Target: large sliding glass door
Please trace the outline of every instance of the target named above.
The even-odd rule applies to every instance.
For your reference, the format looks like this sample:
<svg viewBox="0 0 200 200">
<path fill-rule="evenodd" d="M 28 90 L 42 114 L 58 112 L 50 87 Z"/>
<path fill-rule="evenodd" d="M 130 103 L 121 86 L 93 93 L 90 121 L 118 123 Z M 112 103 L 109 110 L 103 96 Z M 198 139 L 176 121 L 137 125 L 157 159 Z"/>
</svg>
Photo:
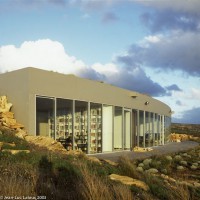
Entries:
<svg viewBox="0 0 200 200">
<path fill-rule="evenodd" d="M 123 130 L 123 120 L 122 113 L 123 115 L 122 108 L 120 107 L 115 107 L 114 114 L 114 150 L 122 150 L 122 146 Z"/>
<path fill-rule="evenodd" d="M 90 153 L 98 153 L 102 152 L 102 104 L 92 103 L 90 103 Z"/>
<path fill-rule="evenodd" d="M 102 130 L 103 136 L 102 136 L 103 138 L 103 152 L 105 152 L 112 151 L 113 149 L 113 106 L 105 105 L 103 105 L 103 113 L 102 117 L 103 121 L 103 132 Z"/>
<path fill-rule="evenodd" d="M 79 101 L 75 101 L 75 105 L 74 128 L 74 136 L 75 140 L 74 149 L 82 150 L 82 151 L 86 153 L 88 150 L 88 102 Z"/>
<path fill-rule="evenodd" d="M 130 110 L 124 110 L 124 150 L 130 149 L 131 145 L 131 114 Z"/>
<path fill-rule="evenodd" d="M 36 99 L 36 135 L 52 137 L 53 138 L 55 138 L 55 125 L 54 108 L 55 103 L 54 98 L 39 96 L 37 96 Z"/>
</svg>

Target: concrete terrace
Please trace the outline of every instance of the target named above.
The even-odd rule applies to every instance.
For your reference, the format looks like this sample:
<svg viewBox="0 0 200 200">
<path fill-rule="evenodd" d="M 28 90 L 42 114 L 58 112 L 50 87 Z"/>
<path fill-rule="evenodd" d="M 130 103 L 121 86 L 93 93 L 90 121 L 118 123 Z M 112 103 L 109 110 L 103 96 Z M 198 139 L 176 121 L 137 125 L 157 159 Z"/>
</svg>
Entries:
<svg viewBox="0 0 200 200">
<path fill-rule="evenodd" d="M 119 152 L 105 153 L 92 155 L 88 155 L 88 156 L 92 156 L 97 158 L 100 159 L 105 159 L 110 160 L 116 163 L 121 156 L 126 156 L 132 160 L 135 159 L 142 159 L 150 157 L 156 155 L 164 155 L 173 153 L 177 152 L 186 151 L 188 150 L 196 147 L 199 146 L 199 143 L 192 141 L 183 141 L 185 142 L 175 143 L 176 142 L 169 143 L 165 145 L 161 146 L 152 147 L 153 150 L 152 151 L 144 152 L 124 151 Z"/>
</svg>

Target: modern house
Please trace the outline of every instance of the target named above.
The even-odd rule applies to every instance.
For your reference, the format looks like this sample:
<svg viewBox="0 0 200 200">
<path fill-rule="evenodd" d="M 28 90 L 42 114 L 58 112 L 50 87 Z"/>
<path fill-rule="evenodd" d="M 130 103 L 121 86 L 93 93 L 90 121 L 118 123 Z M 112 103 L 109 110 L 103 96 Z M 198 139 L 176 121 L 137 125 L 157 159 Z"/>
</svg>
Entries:
<svg viewBox="0 0 200 200">
<path fill-rule="evenodd" d="M 13 109 L 16 118 L 19 122 L 24 124 L 29 134 L 34 135 L 38 135 L 52 137 L 58 140 L 66 141 L 67 148 L 78 149 L 90 154 L 95 153 L 129 150 L 136 146 L 147 147 L 165 144 L 170 133 L 171 117 L 171 110 L 169 106 L 145 94 L 127 90 L 97 81 L 80 78 L 73 75 L 67 75 L 49 71 L 29 67 L 22 69 L 5 73 L 0 75 L 0 95 L 6 95 L 13 104 Z"/>
</svg>

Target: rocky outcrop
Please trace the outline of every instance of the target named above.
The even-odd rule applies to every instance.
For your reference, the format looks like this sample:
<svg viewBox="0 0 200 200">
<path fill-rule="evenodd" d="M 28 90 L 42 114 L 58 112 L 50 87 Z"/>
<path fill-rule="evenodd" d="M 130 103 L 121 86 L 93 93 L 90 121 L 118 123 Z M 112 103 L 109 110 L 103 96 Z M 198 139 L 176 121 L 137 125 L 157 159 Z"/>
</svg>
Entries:
<svg viewBox="0 0 200 200">
<path fill-rule="evenodd" d="M 132 185 L 142 189 L 146 191 L 150 190 L 149 189 L 148 185 L 142 181 L 135 179 L 132 178 L 127 176 L 121 176 L 116 174 L 112 174 L 108 177 L 112 180 L 120 182 L 123 184 L 128 185 Z"/>
<path fill-rule="evenodd" d="M 199 138 L 197 137 L 193 137 L 192 135 L 184 134 L 171 133 L 169 136 L 169 140 L 172 142 L 180 142 L 190 140 L 195 140 Z"/>
<path fill-rule="evenodd" d="M 12 104 L 10 103 L 8 103 L 7 98 L 6 96 L 0 96 L 0 113 L 2 113 L 9 112 L 12 106 Z"/>
<path fill-rule="evenodd" d="M 31 144 L 35 145 L 39 147 L 46 148 L 47 150 L 60 152 L 63 153 L 67 153 L 67 151 L 60 142 L 58 142 L 53 139 L 48 137 L 36 136 L 29 136 L 24 128 L 24 125 L 21 124 L 17 122 L 17 121 L 14 117 L 14 113 L 10 111 L 11 107 L 12 107 L 12 103 L 8 103 L 7 97 L 5 96 L 1 96 L 0 99 L 0 126 L 2 130 L 12 130 L 15 135 L 16 136 L 22 139 L 24 139 Z M 9 150 L 5 150 L 3 151 L 8 151 L 12 153 L 13 154 L 15 154 L 20 151 Z M 0 144 L 0 149 L 2 148 L 3 144 Z"/>
</svg>

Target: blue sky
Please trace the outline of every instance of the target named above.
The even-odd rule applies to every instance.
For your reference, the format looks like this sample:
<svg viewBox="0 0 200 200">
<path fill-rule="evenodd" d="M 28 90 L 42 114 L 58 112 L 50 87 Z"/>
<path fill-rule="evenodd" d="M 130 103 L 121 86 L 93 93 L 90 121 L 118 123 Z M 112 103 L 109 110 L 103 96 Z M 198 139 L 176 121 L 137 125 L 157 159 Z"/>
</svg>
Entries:
<svg viewBox="0 0 200 200">
<path fill-rule="evenodd" d="M 174 112 L 172 121 L 184 123 L 200 123 L 200 58 L 200 0 L 95 0 L 0 0 L 0 71 L 1 73 L 29 66 L 66 73 L 72 73 L 81 77 L 104 81 L 104 82 L 128 89 L 148 94 L 164 102 L 170 106 Z"/>
</svg>

